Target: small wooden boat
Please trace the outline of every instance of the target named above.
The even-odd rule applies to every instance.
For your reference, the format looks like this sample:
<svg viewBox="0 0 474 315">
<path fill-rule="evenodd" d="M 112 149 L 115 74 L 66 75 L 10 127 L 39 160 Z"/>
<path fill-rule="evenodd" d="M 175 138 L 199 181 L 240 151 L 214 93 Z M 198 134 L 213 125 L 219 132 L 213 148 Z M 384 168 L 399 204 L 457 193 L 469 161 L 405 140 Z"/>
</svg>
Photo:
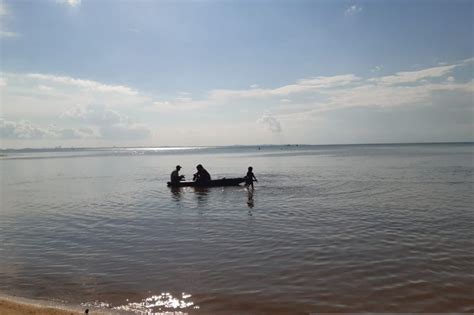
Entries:
<svg viewBox="0 0 474 315">
<path fill-rule="evenodd" d="M 170 187 L 210 187 L 231 186 L 237 186 L 242 183 L 245 182 L 245 178 L 221 178 L 223 179 L 212 180 L 208 182 L 183 181 L 176 183 L 167 182 L 167 186 Z"/>
</svg>

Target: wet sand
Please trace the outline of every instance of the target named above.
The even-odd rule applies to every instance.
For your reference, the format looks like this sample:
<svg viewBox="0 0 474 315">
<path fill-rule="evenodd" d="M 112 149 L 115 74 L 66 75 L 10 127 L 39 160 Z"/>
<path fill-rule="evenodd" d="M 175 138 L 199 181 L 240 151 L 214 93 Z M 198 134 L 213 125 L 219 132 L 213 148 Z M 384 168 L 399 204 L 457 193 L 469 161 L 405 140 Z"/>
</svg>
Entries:
<svg viewBox="0 0 474 315">
<path fill-rule="evenodd" d="M 40 302 L 37 303 L 30 301 L 19 299 L 0 297 L 0 314 L 5 315 L 25 315 L 23 314 L 32 315 L 71 315 L 84 314 L 84 311 L 74 310 L 69 308 L 65 306 L 55 305 L 51 305 Z M 100 314 L 94 311 L 88 314 Z"/>
</svg>

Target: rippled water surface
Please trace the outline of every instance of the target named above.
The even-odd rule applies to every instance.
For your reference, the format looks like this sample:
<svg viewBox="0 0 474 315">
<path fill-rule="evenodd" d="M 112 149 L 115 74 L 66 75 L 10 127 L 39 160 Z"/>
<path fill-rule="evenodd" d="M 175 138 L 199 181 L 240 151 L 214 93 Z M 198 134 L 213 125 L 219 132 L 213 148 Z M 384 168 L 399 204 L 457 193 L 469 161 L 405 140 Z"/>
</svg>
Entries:
<svg viewBox="0 0 474 315">
<path fill-rule="evenodd" d="M 0 266 L 0 292 L 28 297 L 59 300 L 135 312 L 206 314 L 302 314 L 327 312 L 474 312 L 474 225 L 473 162 L 474 144 L 444 144 L 440 145 L 301 146 L 207 148 L 155 149 L 113 149 L 47 152 L 32 151 L 6 152 L 1 161 Z M 243 187 L 169 189 L 165 184 L 176 163 L 183 166 L 181 172 L 190 179 L 197 163 L 202 163 L 214 178 L 243 176 L 250 164 L 259 180 L 253 193 Z"/>
</svg>

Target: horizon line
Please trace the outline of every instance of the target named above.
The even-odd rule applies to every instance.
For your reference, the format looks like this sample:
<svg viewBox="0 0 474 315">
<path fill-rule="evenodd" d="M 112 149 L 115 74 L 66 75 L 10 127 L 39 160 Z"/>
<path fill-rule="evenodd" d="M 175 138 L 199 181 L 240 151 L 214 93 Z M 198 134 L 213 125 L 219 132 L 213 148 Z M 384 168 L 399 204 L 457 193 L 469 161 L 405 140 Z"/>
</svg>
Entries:
<svg viewBox="0 0 474 315">
<path fill-rule="evenodd" d="M 170 146 L 103 146 L 81 147 L 67 146 L 45 147 L 34 147 L 12 148 L 0 148 L 0 151 L 14 151 L 37 150 L 47 150 L 62 151 L 77 150 L 112 149 L 129 149 L 134 148 L 138 149 L 149 148 L 181 148 L 185 147 L 194 148 L 215 148 L 238 147 L 255 147 L 286 146 L 346 146 L 369 145 L 419 145 L 442 144 L 474 144 L 474 140 L 470 141 L 451 141 L 429 142 L 395 142 L 351 143 L 343 143 L 321 144 L 299 143 L 269 144 L 243 144 L 221 145 L 192 145 Z"/>
</svg>

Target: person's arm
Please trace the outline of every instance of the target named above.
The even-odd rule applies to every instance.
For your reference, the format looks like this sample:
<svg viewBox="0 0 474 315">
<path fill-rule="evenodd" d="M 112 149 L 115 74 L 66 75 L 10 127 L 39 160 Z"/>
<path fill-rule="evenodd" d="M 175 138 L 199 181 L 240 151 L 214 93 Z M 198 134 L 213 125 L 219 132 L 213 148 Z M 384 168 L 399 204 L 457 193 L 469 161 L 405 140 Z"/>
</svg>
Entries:
<svg viewBox="0 0 474 315">
<path fill-rule="evenodd" d="M 254 178 L 257 183 L 258 181 L 254 174 L 252 172 L 252 177 Z"/>
</svg>

